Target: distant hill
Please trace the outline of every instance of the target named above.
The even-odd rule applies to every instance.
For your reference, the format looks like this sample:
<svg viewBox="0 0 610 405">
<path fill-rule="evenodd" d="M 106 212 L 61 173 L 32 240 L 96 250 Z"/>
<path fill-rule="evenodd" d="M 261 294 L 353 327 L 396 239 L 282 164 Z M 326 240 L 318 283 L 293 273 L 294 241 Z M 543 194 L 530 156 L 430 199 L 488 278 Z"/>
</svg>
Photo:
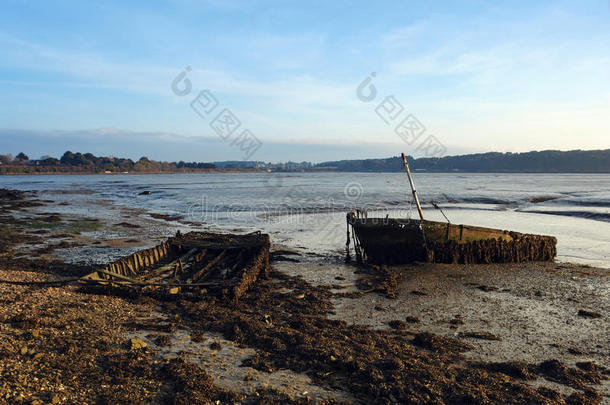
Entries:
<svg viewBox="0 0 610 405">
<path fill-rule="evenodd" d="M 550 150 L 521 153 L 501 153 L 495 152 L 444 157 L 440 158 L 418 158 L 408 157 L 412 170 L 435 172 L 515 172 L 538 173 L 610 173 L 610 149 L 585 151 L 581 150 L 565 151 Z M 315 165 L 315 169 L 345 172 L 397 172 L 403 170 L 401 158 L 398 156 L 384 159 L 346 160 L 326 162 Z"/>
</svg>

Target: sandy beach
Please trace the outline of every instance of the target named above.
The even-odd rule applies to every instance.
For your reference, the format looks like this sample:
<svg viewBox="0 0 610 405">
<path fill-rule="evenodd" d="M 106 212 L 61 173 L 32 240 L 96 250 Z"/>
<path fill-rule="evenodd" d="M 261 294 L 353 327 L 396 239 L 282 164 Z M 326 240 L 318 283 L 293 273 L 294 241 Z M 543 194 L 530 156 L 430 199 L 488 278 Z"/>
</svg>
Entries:
<svg viewBox="0 0 610 405">
<path fill-rule="evenodd" d="M 156 215 L 134 208 L 118 207 L 120 220 L 61 214 L 57 202 L 40 200 L 34 194 L 3 191 L 0 250 L 0 404 L 125 403 L 364 403 L 546 403 L 593 404 L 610 402 L 610 363 L 609 328 L 610 288 L 608 269 L 565 263 L 541 263 L 474 265 L 419 264 L 388 267 L 359 267 L 344 263 L 342 254 L 322 254 L 272 244 L 272 271 L 235 304 L 208 298 L 197 300 L 181 298 L 163 299 L 146 294 L 118 294 L 111 290 L 83 286 L 70 281 L 90 271 L 92 266 L 152 245 L 190 225 L 182 219 Z"/>
</svg>

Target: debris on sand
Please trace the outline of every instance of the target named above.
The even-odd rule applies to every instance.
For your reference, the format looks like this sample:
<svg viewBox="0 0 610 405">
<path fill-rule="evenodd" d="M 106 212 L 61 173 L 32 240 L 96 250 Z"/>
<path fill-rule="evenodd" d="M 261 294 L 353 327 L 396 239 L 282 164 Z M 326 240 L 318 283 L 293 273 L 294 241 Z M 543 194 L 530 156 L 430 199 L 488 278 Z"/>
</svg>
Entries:
<svg viewBox="0 0 610 405">
<path fill-rule="evenodd" d="M 113 226 L 118 226 L 126 228 L 130 228 L 134 229 L 136 228 L 140 228 L 141 226 L 136 224 L 132 224 L 127 222 L 121 222 L 116 224 Z"/>
<path fill-rule="evenodd" d="M 437 336 L 427 332 L 423 332 L 415 335 L 413 342 L 414 345 L 439 353 L 449 353 L 453 352 L 457 353 L 472 350 L 474 347 L 469 344 L 462 342 L 452 338 Z"/>
<path fill-rule="evenodd" d="M 608 369 L 608 368 L 590 361 L 585 361 L 587 362 L 577 362 L 576 365 L 580 369 L 585 371 L 598 373 L 603 374 L 610 376 L 610 369 Z"/>
<path fill-rule="evenodd" d="M 23 191 L 0 188 L 0 200 L 5 200 L 10 201 L 21 200 L 25 198 L 25 194 Z"/>
<path fill-rule="evenodd" d="M 270 261 L 274 262 L 275 261 L 279 261 L 296 262 L 294 263 L 300 262 L 300 260 L 290 256 L 301 256 L 301 253 L 293 250 L 283 249 L 278 249 L 270 252 Z"/>
<path fill-rule="evenodd" d="M 490 292 L 497 291 L 498 289 L 498 288 L 494 286 L 480 285 L 476 287 L 478 288 L 478 289 L 485 292 Z"/>
<path fill-rule="evenodd" d="M 398 320 L 393 320 L 388 322 L 388 325 L 392 328 L 396 330 L 405 330 L 407 326 L 406 322 Z"/>
<path fill-rule="evenodd" d="M 601 313 L 597 312 L 580 309 L 578 312 L 578 316 L 584 317 L 587 318 L 600 318 L 602 317 Z"/>
<path fill-rule="evenodd" d="M 454 329 L 464 324 L 464 322 L 462 317 L 460 314 L 456 314 L 453 319 L 452 319 L 448 322 L 452 325 L 451 328 Z"/>
<path fill-rule="evenodd" d="M 459 337 L 466 338 L 471 338 L 484 340 L 497 341 L 501 341 L 501 338 L 497 335 L 493 334 L 489 332 L 479 331 L 470 331 L 466 332 L 461 332 L 459 333 Z"/>
<path fill-rule="evenodd" d="M 525 362 L 517 361 L 511 362 L 483 363 L 473 363 L 473 366 L 484 369 L 488 371 L 502 373 L 512 377 L 524 380 L 534 380 L 538 377 L 533 367 Z"/>
<path fill-rule="evenodd" d="M 60 216 L 56 214 L 41 214 L 41 217 L 38 219 L 41 221 L 49 223 L 54 223 L 61 222 L 61 220 L 62 220 Z"/>
<path fill-rule="evenodd" d="M 215 386 L 212 377 L 206 373 L 204 369 L 197 365 L 186 361 L 185 359 L 178 357 L 168 362 L 162 369 L 163 380 L 170 382 L 173 387 L 173 392 L 169 392 L 164 403 L 185 404 L 231 403 L 237 403 L 241 401 L 241 396 L 229 391 L 221 389 Z"/>
<path fill-rule="evenodd" d="M 427 292 L 420 290 L 413 290 L 412 289 L 411 294 L 419 296 L 427 296 L 428 294 Z"/>
<path fill-rule="evenodd" d="M 361 272 L 373 276 L 359 279 L 356 284 L 359 289 L 365 291 L 374 291 L 382 293 L 389 299 L 393 299 L 397 298 L 399 285 L 404 275 L 404 271 L 393 269 L 387 266 L 366 266 L 361 269 Z"/>
<path fill-rule="evenodd" d="M 5 210 L 19 210 L 23 208 L 30 207 L 40 206 L 43 204 L 40 202 L 32 199 L 28 199 L 28 194 L 36 194 L 32 192 L 27 193 L 23 191 L 3 188 L 0 188 L 0 206 Z"/>
<path fill-rule="evenodd" d="M 596 373 L 569 367 L 563 363 L 557 360 L 549 360 L 538 364 L 538 373 L 542 375 L 547 379 L 578 389 L 587 389 L 588 384 L 600 384 L 600 376 Z"/>
<path fill-rule="evenodd" d="M 155 338 L 154 342 L 156 346 L 163 347 L 171 346 L 172 344 L 172 340 L 169 335 L 159 335 L 159 336 Z"/>
<path fill-rule="evenodd" d="M 184 217 L 180 215 L 173 215 L 175 216 L 165 214 L 155 213 L 150 213 L 149 216 L 155 219 L 159 219 L 171 222 L 172 221 L 177 221 L 183 219 Z"/>
</svg>

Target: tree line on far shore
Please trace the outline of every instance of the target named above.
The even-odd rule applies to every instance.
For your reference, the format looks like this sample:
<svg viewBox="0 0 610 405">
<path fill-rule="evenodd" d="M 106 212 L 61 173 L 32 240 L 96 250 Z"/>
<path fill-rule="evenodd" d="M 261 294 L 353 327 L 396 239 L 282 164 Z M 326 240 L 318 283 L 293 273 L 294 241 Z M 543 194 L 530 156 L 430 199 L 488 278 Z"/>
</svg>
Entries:
<svg viewBox="0 0 610 405">
<path fill-rule="evenodd" d="M 0 174 L 53 173 L 104 173 L 108 172 L 115 173 L 134 172 L 139 173 L 204 171 L 217 168 L 214 164 L 201 162 L 166 162 L 151 160 L 146 157 L 142 157 L 137 161 L 127 158 L 96 156 L 90 153 L 85 153 L 66 151 L 60 159 L 44 156 L 40 159 L 30 160 L 28 156 L 22 152 L 14 157 L 10 155 L 0 155 Z"/>
<path fill-rule="evenodd" d="M 583 150 L 563 151 L 553 150 L 518 153 L 504 153 L 494 152 L 434 158 L 418 158 L 408 157 L 411 169 L 419 171 L 436 172 L 460 172 L 503 173 L 507 172 L 536 173 L 610 173 L 610 149 L 605 150 Z M 390 158 L 380 159 L 346 160 L 331 162 L 326 162 L 316 165 L 316 169 L 324 169 L 345 172 L 397 172 L 403 170 L 402 159 L 398 156 Z"/>
<path fill-rule="evenodd" d="M 206 163 L 200 162 L 166 162 L 156 161 L 143 157 L 136 161 L 127 158 L 97 157 L 90 153 L 81 154 L 68 151 L 59 159 L 45 156 L 37 160 L 31 160 L 22 152 L 14 157 L 10 155 L 0 155 L 0 174 L 41 173 L 102 173 L 106 172 L 119 173 L 127 172 L 132 173 L 185 172 L 220 170 L 234 170 L 251 171 L 255 170 L 286 171 L 389 172 L 403 171 L 402 160 L 399 156 L 379 159 L 345 160 L 319 163 L 314 165 L 308 162 L 284 164 L 277 164 L 249 161 L 241 161 Z M 520 173 L 610 173 L 610 149 L 605 150 L 585 150 L 562 151 L 552 150 L 521 153 L 504 153 L 494 152 L 434 158 L 415 158 L 408 156 L 411 168 L 416 171 L 438 172 L 503 173 L 509 172 Z"/>
</svg>

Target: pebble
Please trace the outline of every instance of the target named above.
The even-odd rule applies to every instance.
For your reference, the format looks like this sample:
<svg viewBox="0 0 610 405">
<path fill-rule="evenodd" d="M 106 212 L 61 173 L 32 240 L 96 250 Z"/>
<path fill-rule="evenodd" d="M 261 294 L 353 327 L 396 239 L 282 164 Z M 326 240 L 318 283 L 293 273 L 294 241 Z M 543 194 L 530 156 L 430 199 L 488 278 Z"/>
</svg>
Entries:
<svg viewBox="0 0 610 405">
<path fill-rule="evenodd" d="M 147 343 L 144 341 L 138 338 L 132 338 L 129 340 L 129 344 L 130 350 L 135 350 L 145 348 L 147 347 Z"/>
</svg>

